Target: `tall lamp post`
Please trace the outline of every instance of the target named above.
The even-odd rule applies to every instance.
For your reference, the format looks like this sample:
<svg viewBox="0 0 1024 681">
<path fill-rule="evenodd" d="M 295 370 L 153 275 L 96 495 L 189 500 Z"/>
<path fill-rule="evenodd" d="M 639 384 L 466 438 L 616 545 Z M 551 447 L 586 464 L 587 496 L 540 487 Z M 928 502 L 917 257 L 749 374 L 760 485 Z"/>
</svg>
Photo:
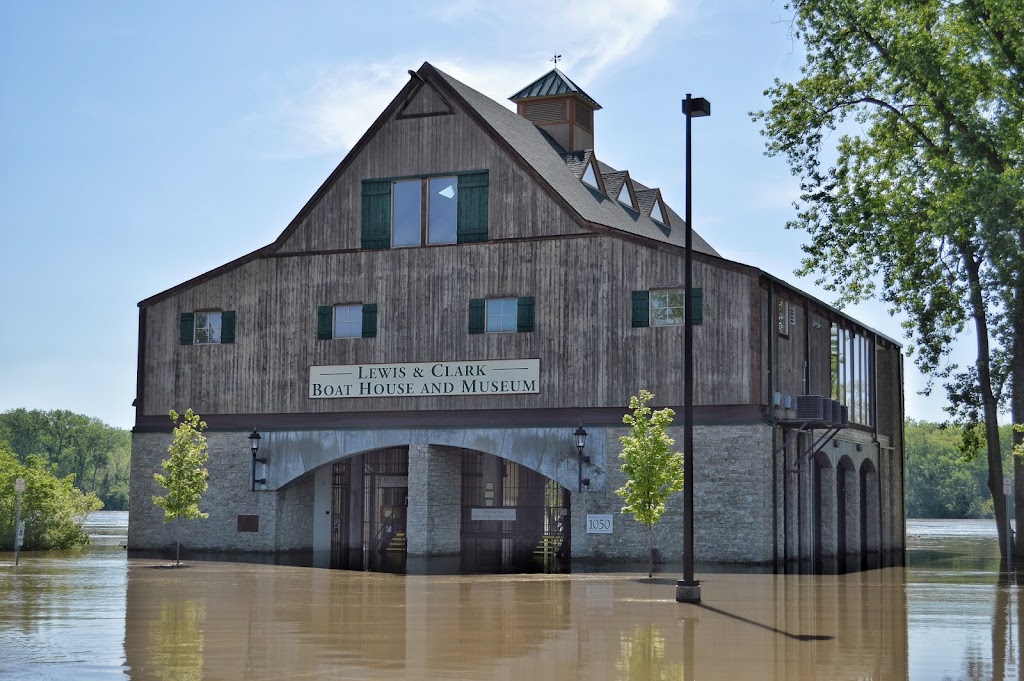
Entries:
<svg viewBox="0 0 1024 681">
<path fill-rule="evenodd" d="M 254 428 L 253 432 L 248 437 L 252 455 L 252 483 L 251 490 L 255 491 L 257 483 L 266 485 L 266 478 L 256 478 L 256 463 L 267 463 L 267 457 L 258 457 L 259 444 L 261 439 L 261 435 Z"/>
<path fill-rule="evenodd" d="M 683 580 L 677 581 L 676 598 L 678 602 L 697 603 L 701 602 L 699 581 L 694 579 L 694 510 L 693 415 L 693 311 L 692 280 L 692 194 L 691 135 L 691 120 L 695 117 L 709 116 L 711 112 L 710 102 L 703 98 L 692 98 L 689 92 L 682 103 L 682 111 L 686 118 L 685 147 L 685 238 L 684 339 L 685 348 L 684 367 L 684 530 Z"/>
</svg>

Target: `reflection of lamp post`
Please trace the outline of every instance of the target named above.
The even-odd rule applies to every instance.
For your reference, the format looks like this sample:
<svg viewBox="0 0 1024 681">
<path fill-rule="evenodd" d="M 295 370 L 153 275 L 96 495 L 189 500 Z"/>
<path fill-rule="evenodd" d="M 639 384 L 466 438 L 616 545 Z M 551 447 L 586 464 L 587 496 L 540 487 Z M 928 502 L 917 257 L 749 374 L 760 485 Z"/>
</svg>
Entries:
<svg viewBox="0 0 1024 681">
<path fill-rule="evenodd" d="M 711 115 L 710 102 L 703 98 L 692 98 L 688 92 L 682 104 L 682 111 L 686 118 L 685 157 L 685 259 L 684 342 L 685 346 L 684 371 L 684 530 L 683 580 L 677 581 L 676 600 L 680 602 L 700 603 L 700 582 L 694 579 L 694 508 L 693 491 L 694 487 L 693 472 L 693 325 L 692 286 L 692 209 L 691 118 Z"/>
<path fill-rule="evenodd" d="M 581 424 L 574 433 L 575 441 L 578 452 L 578 491 L 581 492 L 584 485 L 589 486 L 590 483 L 589 479 L 583 477 L 582 471 L 584 463 L 590 463 L 590 457 L 583 454 L 588 434 Z"/>
<path fill-rule="evenodd" d="M 250 443 L 252 458 L 252 491 L 255 491 L 255 486 L 257 483 L 266 485 L 266 478 L 256 479 L 256 463 L 267 463 L 267 457 L 257 458 L 261 436 L 254 428 L 253 432 L 248 437 Z"/>
</svg>

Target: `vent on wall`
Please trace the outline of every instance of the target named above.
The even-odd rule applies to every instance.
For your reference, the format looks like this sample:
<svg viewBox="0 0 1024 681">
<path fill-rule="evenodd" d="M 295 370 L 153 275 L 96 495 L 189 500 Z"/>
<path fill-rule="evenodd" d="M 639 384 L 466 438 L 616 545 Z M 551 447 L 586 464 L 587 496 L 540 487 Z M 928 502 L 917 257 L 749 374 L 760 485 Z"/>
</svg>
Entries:
<svg viewBox="0 0 1024 681">
<path fill-rule="evenodd" d="M 552 100 L 526 104 L 524 112 L 526 118 L 535 124 L 544 123 L 563 122 L 566 118 L 566 100 L 562 99 L 558 100 Z"/>
</svg>

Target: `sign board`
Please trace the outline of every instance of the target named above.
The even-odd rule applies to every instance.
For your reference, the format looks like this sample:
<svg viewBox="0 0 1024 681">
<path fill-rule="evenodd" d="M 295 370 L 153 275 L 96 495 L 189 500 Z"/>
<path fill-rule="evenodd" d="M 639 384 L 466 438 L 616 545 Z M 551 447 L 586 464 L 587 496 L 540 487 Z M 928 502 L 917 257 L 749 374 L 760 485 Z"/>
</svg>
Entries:
<svg viewBox="0 0 1024 681">
<path fill-rule="evenodd" d="M 399 488 L 408 486 L 408 476 L 392 475 L 381 475 L 377 477 L 377 486 L 381 488 Z"/>
<path fill-rule="evenodd" d="M 516 521 L 516 508 L 471 508 L 471 520 L 476 521 Z"/>
<path fill-rule="evenodd" d="M 25 480 L 22 478 L 17 478 L 15 482 L 15 491 L 19 493 L 24 492 L 25 488 Z"/>
<path fill-rule="evenodd" d="M 25 521 L 21 521 L 18 525 L 17 532 L 17 536 L 16 541 L 19 548 L 23 545 L 24 540 L 25 528 Z"/>
<path fill-rule="evenodd" d="M 1012 481 L 1004 479 L 1004 495 L 1012 495 L 1013 491 L 1013 486 Z"/>
<path fill-rule="evenodd" d="M 308 397 L 315 399 L 453 395 L 522 394 L 539 393 L 540 359 L 516 359 L 512 360 L 497 360 L 319 366 L 310 366 Z"/>
<path fill-rule="evenodd" d="M 613 534 L 613 518 L 612 514 L 587 514 L 586 521 L 586 533 L 609 534 Z"/>
</svg>

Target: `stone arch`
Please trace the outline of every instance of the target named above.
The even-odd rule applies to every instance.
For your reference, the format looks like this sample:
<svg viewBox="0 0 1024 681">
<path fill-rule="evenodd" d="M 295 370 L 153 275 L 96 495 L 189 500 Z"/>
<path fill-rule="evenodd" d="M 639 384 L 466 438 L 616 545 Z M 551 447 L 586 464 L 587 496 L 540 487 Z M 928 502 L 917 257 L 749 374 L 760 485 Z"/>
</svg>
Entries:
<svg viewBox="0 0 1024 681">
<path fill-rule="evenodd" d="M 841 564 L 845 564 L 845 560 L 850 554 L 855 552 L 855 547 L 859 546 L 859 530 L 858 517 L 859 495 L 857 491 L 857 480 L 856 470 L 851 459 L 848 455 L 843 455 L 837 463 L 835 480 L 836 486 L 836 503 L 835 507 L 836 523 L 836 555 Z"/>
<path fill-rule="evenodd" d="M 812 525 L 813 533 L 814 559 L 817 569 L 823 570 L 826 563 L 833 561 L 836 554 L 837 529 L 836 524 L 836 472 L 828 455 L 819 450 L 811 459 L 811 484 L 813 519 Z"/>
<path fill-rule="evenodd" d="M 324 466 L 357 454 L 393 447 L 432 446 L 465 449 L 491 454 L 526 467 L 543 475 L 570 490 L 576 490 L 578 473 L 576 451 L 570 436 L 572 430 L 564 428 L 412 428 L 408 429 L 358 429 L 275 431 L 265 433 L 261 452 L 268 456 L 267 473 L 268 489 L 278 489 L 303 476 Z M 585 475 L 591 480 L 590 490 L 603 490 L 606 449 L 604 429 L 596 429 L 588 441 L 587 452 L 592 462 Z"/>
<path fill-rule="evenodd" d="M 869 555 L 878 553 L 880 549 L 879 478 L 874 462 L 870 459 L 865 459 L 861 464 L 859 472 L 860 496 L 860 521 L 861 531 L 860 550 L 862 558 L 862 563 L 866 566 Z"/>
</svg>

